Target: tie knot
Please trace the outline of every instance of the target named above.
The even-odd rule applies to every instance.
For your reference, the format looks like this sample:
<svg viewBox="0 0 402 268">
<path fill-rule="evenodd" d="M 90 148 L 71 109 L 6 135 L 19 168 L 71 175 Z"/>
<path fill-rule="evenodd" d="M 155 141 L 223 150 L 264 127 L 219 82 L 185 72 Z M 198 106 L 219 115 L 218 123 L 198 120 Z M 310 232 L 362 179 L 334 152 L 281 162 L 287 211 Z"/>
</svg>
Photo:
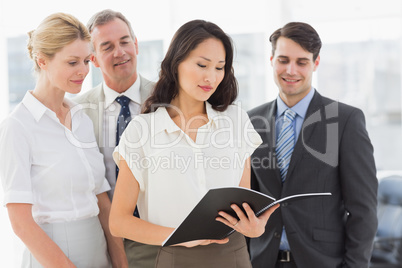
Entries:
<svg viewBox="0 0 402 268">
<path fill-rule="evenodd" d="M 284 120 L 287 121 L 291 122 L 295 119 L 296 115 L 296 113 L 290 109 L 287 109 L 284 114 Z"/>
<path fill-rule="evenodd" d="M 130 99 L 128 97 L 124 96 L 120 96 L 116 98 L 116 100 L 121 106 L 126 105 L 130 102 Z"/>
</svg>

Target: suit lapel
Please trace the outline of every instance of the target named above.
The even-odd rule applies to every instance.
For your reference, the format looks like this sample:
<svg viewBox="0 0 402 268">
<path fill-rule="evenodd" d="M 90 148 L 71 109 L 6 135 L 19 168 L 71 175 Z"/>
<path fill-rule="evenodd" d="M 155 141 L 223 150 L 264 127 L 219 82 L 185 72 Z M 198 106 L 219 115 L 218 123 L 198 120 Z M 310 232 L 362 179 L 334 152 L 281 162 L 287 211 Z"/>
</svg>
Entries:
<svg viewBox="0 0 402 268">
<path fill-rule="evenodd" d="M 281 183 L 280 173 L 277 166 L 276 149 L 276 132 L 275 121 L 277 108 L 276 100 L 268 103 L 266 110 L 260 115 L 264 115 L 263 116 L 262 120 L 258 119 L 254 120 L 257 122 L 261 122 L 260 124 L 256 124 L 254 128 L 261 130 L 265 132 L 258 131 L 263 141 L 263 143 L 259 148 L 255 154 L 259 159 L 265 159 L 268 157 L 270 164 L 270 168 L 273 172 L 278 182 Z M 267 177 L 266 168 L 264 168 L 259 170 L 261 177 Z"/>
<path fill-rule="evenodd" d="M 307 110 L 306 115 L 295 146 L 291 159 L 289 166 L 287 175 L 286 180 L 288 180 L 291 176 L 295 167 L 305 152 L 305 145 L 312 139 L 315 128 L 317 129 L 318 123 L 309 124 L 309 117 L 311 120 L 311 117 L 317 115 L 317 113 L 321 113 L 322 103 L 322 98 L 320 94 L 316 91 L 313 97 Z"/>
<path fill-rule="evenodd" d="M 95 134 L 97 141 L 101 151 L 102 152 L 105 145 L 104 142 L 104 133 L 103 129 L 105 102 L 105 97 L 103 89 L 103 83 L 99 84 L 91 95 L 87 98 L 90 103 L 95 105 L 93 109 L 89 109 L 88 114 L 91 118 L 93 122 L 94 126 Z"/>
<path fill-rule="evenodd" d="M 276 147 L 276 119 L 277 107 L 276 100 L 275 100 L 269 111 L 268 119 L 269 118 L 271 122 L 272 135 L 271 133 L 270 152 L 270 154 L 273 158 L 274 168 L 274 172 L 278 182 L 282 183 L 282 180 L 280 174 L 280 169 L 279 169 L 277 164 Z"/>
<path fill-rule="evenodd" d="M 141 104 L 143 105 L 148 97 L 149 97 L 154 87 L 154 83 L 144 78 L 140 75 L 139 74 L 140 80 L 140 92 Z"/>
</svg>

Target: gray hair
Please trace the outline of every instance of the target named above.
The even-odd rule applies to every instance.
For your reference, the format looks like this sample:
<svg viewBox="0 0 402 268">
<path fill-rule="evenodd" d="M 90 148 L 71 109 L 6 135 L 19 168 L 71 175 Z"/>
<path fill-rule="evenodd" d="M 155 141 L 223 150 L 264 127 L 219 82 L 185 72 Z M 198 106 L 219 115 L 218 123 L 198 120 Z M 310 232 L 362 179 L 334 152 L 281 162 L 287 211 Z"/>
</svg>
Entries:
<svg viewBox="0 0 402 268">
<path fill-rule="evenodd" d="M 93 29 L 98 26 L 107 24 L 108 22 L 112 21 L 117 18 L 121 20 L 126 23 L 129 29 L 132 38 L 135 39 L 135 35 L 130 23 L 127 19 L 122 13 L 109 9 L 105 9 L 93 15 L 89 20 L 87 24 L 88 31 L 92 34 Z M 94 53 L 95 51 L 92 41 L 91 43 L 91 48 Z"/>
</svg>

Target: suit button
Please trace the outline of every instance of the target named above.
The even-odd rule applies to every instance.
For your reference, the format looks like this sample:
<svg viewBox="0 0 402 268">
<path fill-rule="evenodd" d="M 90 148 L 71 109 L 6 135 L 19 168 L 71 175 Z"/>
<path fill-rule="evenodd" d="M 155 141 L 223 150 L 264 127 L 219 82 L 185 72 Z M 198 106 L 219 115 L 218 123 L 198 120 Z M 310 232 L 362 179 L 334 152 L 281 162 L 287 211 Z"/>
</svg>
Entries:
<svg viewBox="0 0 402 268">
<path fill-rule="evenodd" d="M 286 202 L 285 202 L 281 203 L 282 208 L 283 207 L 285 207 L 289 204 Z"/>
<path fill-rule="evenodd" d="M 277 232 L 275 232 L 274 235 L 275 238 L 281 238 L 281 233 Z"/>
</svg>

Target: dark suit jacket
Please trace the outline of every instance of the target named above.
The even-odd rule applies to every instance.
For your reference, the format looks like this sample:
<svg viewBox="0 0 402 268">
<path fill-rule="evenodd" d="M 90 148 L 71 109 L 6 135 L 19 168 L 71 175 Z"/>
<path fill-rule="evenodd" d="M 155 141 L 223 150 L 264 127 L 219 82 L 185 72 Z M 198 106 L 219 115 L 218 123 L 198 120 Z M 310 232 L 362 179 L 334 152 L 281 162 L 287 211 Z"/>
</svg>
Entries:
<svg viewBox="0 0 402 268">
<path fill-rule="evenodd" d="M 319 197 L 284 203 L 269 219 L 264 233 L 261 237 L 249 240 L 250 254 L 254 268 L 275 267 L 283 224 L 285 227 L 291 250 L 298 268 L 347 267 L 368 267 L 373 241 L 377 227 L 377 190 L 378 184 L 372 146 L 365 127 L 365 119 L 361 110 L 326 98 L 316 92 L 308 108 L 304 123 L 293 152 L 285 183 L 282 185 L 275 157 L 275 127 L 276 101 L 262 105 L 250 111 L 249 115 L 254 127 L 262 137 L 263 143 L 252 155 L 251 188 L 274 197 L 278 199 L 293 194 L 312 192 L 331 192 L 333 196 Z"/>
</svg>

